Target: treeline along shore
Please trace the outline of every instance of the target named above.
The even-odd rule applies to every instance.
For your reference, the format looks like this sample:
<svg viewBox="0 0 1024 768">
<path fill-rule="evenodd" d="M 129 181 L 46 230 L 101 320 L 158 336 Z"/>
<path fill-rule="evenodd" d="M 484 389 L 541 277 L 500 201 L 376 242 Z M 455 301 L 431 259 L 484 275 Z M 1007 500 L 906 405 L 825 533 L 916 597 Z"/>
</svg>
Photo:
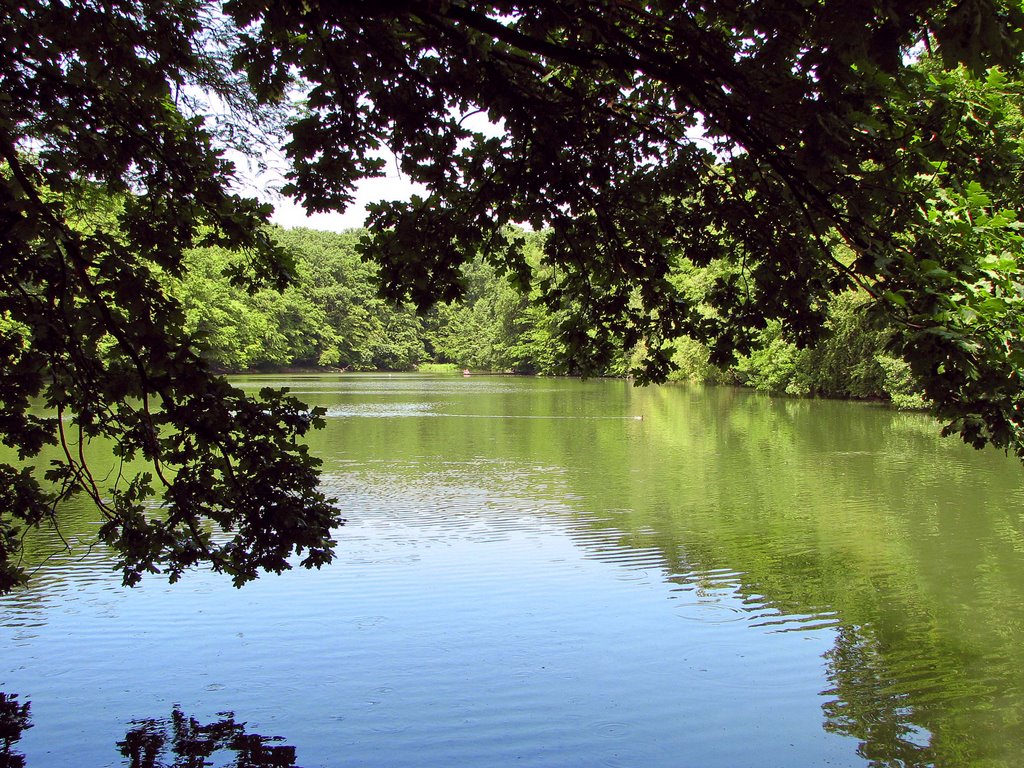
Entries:
<svg viewBox="0 0 1024 768">
<path fill-rule="evenodd" d="M 560 313 L 549 309 L 481 259 L 463 269 L 464 298 L 439 305 L 422 315 L 411 306 L 398 306 L 377 296 L 375 266 L 361 259 L 358 248 L 364 229 L 334 233 L 301 228 L 275 230 L 274 236 L 295 258 L 295 282 L 282 292 L 271 289 L 252 292 L 233 284 L 228 274 L 234 255 L 220 248 L 199 248 L 190 252 L 188 270 L 182 278 L 168 279 L 168 290 L 183 304 L 187 325 L 203 357 L 216 369 L 230 373 L 279 370 L 410 371 L 448 366 L 482 372 L 573 376 L 559 333 Z M 752 349 L 729 366 L 712 365 L 708 347 L 687 337 L 678 340 L 670 379 L 742 385 L 779 393 L 888 400 L 901 407 L 923 406 L 906 363 L 888 352 L 895 331 L 879 323 L 866 311 L 868 297 L 853 291 L 836 296 L 827 309 L 826 335 L 813 346 L 801 348 L 788 338 L 779 323 L 771 323 L 756 336 Z M 699 302 L 715 282 L 734 268 L 728 261 L 698 268 L 680 256 L 671 277 L 690 300 Z M 600 373 L 607 376 L 628 376 L 643 350 L 621 342 L 619 355 Z M 513 234 L 524 238 L 540 279 L 544 233 L 520 231 Z"/>
</svg>

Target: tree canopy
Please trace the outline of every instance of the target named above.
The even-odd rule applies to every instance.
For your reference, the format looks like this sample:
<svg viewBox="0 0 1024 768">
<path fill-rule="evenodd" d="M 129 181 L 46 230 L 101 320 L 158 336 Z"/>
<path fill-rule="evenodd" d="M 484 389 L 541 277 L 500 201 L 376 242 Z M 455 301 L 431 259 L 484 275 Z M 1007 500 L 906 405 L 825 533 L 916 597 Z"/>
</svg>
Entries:
<svg viewBox="0 0 1024 768">
<path fill-rule="evenodd" d="M 280 391 L 251 398 L 219 378 L 197 354 L 179 303 L 157 278 L 183 274 L 189 247 L 211 245 L 235 254 L 225 268 L 233 281 L 251 288 L 288 285 L 295 263 L 266 231 L 270 207 L 238 195 L 226 147 L 252 151 L 282 135 L 291 169 L 287 192 L 313 212 L 344 209 L 360 179 L 384 174 L 383 148 L 395 152 L 404 175 L 427 186 L 426 196 L 372 206 L 361 252 L 379 265 L 382 296 L 426 308 L 464 291 L 462 267 L 479 255 L 553 312 L 569 368 L 584 372 L 603 368 L 625 346 L 645 349 L 638 377 L 658 381 L 670 368 L 673 339 L 685 335 L 709 345 L 717 362 L 742 352 L 773 321 L 799 342 L 820 334 L 829 299 L 855 285 L 871 297 L 870 308 L 901 328 L 895 341 L 949 432 L 1024 454 L 1024 412 L 1021 407 L 1020 120 L 1015 105 L 1024 21 L 1020 4 L 999 0 L 664 2 L 546 0 L 531 3 L 430 0 L 375 2 L 144 0 L 28 0 L 0 5 L 0 435 L 22 460 L 0 467 L 0 590 L 17 583 L 18 528 L 53 519 L 60 498 L 84 489 L 104 511 L 100 537 L 121 552 L 125 581 L 206 561 L 243 583 L 262 569 L 282 570 L 297 551 L 309 567 L 329 560 L 339 514 L 317 488 L 316 464 L 300 440 L 320 417 Z M 126 461 L 140 455 L 152 471 L 104 485 L 91 475 L 74 442 L 109 437 Z M 703 267 L 728 256 L 738 266 L 718 277 L 697 306 L 669 275 L 681 258 Z M 539 263 L 506 224 L 549 230 Z M 48 443 L 62 446 L 64 456 L 41 477 L 27 463 Z M 31 407 L 39 396 L 57 416 L 40 416 Z"/>
</svg>

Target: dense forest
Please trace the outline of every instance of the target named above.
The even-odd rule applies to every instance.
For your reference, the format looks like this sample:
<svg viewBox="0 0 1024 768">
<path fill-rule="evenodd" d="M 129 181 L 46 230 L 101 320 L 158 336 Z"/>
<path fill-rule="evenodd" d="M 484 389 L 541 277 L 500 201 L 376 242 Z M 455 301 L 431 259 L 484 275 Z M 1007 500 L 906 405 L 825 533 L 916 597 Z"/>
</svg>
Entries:
<svg viewBox="0 0 1024 768">
<path fill-rule="evenodd" d="M 480 258 L 463 268 L 464 298 L 418 314 L 412 306 L 399 307 L 377 296 L 375 267 L 359 257 L 358 241 L 369 236 L 363 229 L 334 233 L 304 229 L 274 229 L 273 236 L 295 258 L 297 281 L 282 292 L 270 289 L 250 293 L 230 280 L 231 253 L 219 248 L 203 248 L 190 251 L 185 276 L 170 283 L 169 289 L 184 306 L 187 330 L 196 338 L 200 353 L 212 366 L 227 372 L 289 368 L 410 371 L 433 363 L 484 371 L 553 375 L 580 373 L 565 367 L 565 351 L 560 349 L 559 316 L 537 301 L 537 292 L 524 292 Z M 894 333 L 868 311 L 868 295 L 851 291 L 836 296 L 828 306 L 825 337 L 804 349 L 787 339 L 779 322 L 769 324 L 757 337 L 753 349 L 730 366 L 713 366 L 706 345 L 688 338 L 678 340 L 670 379 L 735 384 L 776 392 L 859 398 L 886 398 L 905 408 L 924 404 L 913 385 L 908 365 L 890 352 Z M 680 257 L 671 275 L 677 286 L 690 300 L 700 303 L 719 277 L 731 270 L 728 261 L 703 269 Z M 599 373 L 609 376 L 628 376 L 642 350 L 621 344 L 620 355 Z M 545 233 L 518 232 L 539 271 Z"/>
<path fill-rule="evenodd" d="M 932 163 L 931 194 L 920 206 L 931 232 L 917 247 L 927 250 L 974 247 L 969 290 L 957 286 L 957 269 L 945 257 L 915 258 L 915 269 L 936 285 L 925 293 L 944 325 L 930 330 L 909 315 L 910 290 L 899 282 L 852 280 L 846 288 L 831 290 L 792 317 L 784 318 L 801 289 L 799 275 L 775 285 L 748 244 L 723 238 L 711 254 L 666 247 L 663 269 L 667 303 L 689 306 L 687 324 L 701 339 L 677 328 L 671 340 L 643 325 L 661 322 L 667 308 L 647 309 L 646 286 L 608 297 L 597 315 L 588 303 L 595 300 L 590 285 L 569 290 L 571 265 L 549 256 L 564 246 L 551 228 L 522 229 L 511 224 L 492 232 L 486 248 L 465 259 L 454 278 L 453 299 L 417 303 L 415 293 L 394 291 L 395 281 L 413 280 L 394 265 L 428 260 L 429 243 L 407 241 L 392 228 L 383 233 L 365 229 L 334 233 L 302 229 L 270 228 L 271 240 L 295 261 L 290 284 L 254 290 L 238 279 L 238 255 L 218 246 L 187 250 L 186 269 L 166 287 L 185 309 L 185 331 L 197 341 L 199 354 L 214 370 L 225 372 L 287 368 L 410 371 L 437 364 L 480 371 L 526 374 L 632 376 L 647 381 L 651 359 L 665 357 L 664 372 L 653 379 L 741 385 L 776 393 L 887 400 L 902 408 L 928 408 L 925 386 L 912 369 L 912 359 L 941 339 L 974 356 L 987 344 L 1016 356 L 1014 333 L 1001 331 L 1001 324 L 1018 315 L 1020 267 L 1014 254 L 1024 245 L 1017 213 L 1023 205 L 1017 171 L 999 176 L 990 170 L 998 166 L 1020 169 L 1024 130 L 1019 83 L 995 68 L 976 79 L 964 68 L 944 72 L 935 58 L 923 56 L 914 65 L 915 72 L 968 106 L 953 134 L 972 145 L 971 174 L 993 174 L 984 183 L 957 177 L 945 161 Z M 852 273 L 858 258 L 849 242 L 834 238 L 827 247 L 833 268 Z M 604 327 L 602 317 L 614 310 L 634 319 Z M 509 265 L 493 255 L 508 249 L 519 254 L 520 264 Z M 984 341 L 960 336 L 963 329 L 987 329 Z M 722 222 L 713 211 L 702 226 L 712 233 Z M 944 353 L 930 371 L 942 371 L 951 358 Z M 879 260 L 899 259 L 899 242 Z M 806 290 L 817 290 L 817 279 L 808 273 Z"/>
</svg>

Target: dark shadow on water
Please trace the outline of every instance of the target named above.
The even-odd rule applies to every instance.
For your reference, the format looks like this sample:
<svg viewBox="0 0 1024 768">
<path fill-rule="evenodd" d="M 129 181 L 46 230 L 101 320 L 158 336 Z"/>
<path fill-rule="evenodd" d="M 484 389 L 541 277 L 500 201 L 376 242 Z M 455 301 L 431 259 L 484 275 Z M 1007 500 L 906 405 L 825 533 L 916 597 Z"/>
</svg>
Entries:
<svg viewBox="0 0 1024 768">
<path fill-rule="evenodd" d="M 20 753 L 12 750 L 13 745 L 17 743 L 21 738 L 23 731 L 31 727 L 30 718 L 30 702 L 19 703 L 17 695 L 10 695 L 0 691 L 0 768 L 23 768 L 25 764 L 25 757 Z"/>
<path fill-rule="evenodd" d="M 203 725 L 196 718 L 185 715 L 176 705 L 168 717 L 143 719 L 132 721 L 123 741 L 117 742 L 117 747 L 128 768 L 202 768 L 215 765 L 225 768 L 297 768 L 295 746 L 280 744 L 282 737 L 268 737 L 245 731 L 245 723 L 236 722 L 233 712 L 218 713 L 219 719 Z M 18 696 L 0 692 L 0 768 L 26 768 L 26 757 L 12 748 L 21 738 L 23 731 L 31 727 L 29 702 L 19 703 Z"/>
<path fill-rule="evenodd" d="M 216 764 L 235 768 L 297 768 L 295 747 L 276 743 L 282 741 L 281 737 L 269 737 L 245 732 L 245 724 L 236 721 L 232 712 L 217 713 L 220 719 L 204 725 L 175 706 L 168 718 L 133 720 L 125 739 L 117 744 L 121 755 L 128 759 L 130 768 L 199 768 L 213 764 L 208 758 L 219 757 Z"/>
</svg>

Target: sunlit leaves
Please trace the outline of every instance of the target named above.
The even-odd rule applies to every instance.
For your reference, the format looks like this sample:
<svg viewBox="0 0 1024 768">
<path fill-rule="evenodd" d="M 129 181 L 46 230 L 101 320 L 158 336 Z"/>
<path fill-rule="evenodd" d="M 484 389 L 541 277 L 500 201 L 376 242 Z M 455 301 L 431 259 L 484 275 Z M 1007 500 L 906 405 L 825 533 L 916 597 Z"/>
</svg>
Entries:
<svg viewBox="0 0 1024 768">
<path fill-rule="evenodd" d="M 29 465 L 45 443 L 55 444 L 63 456 L 40 477 L 29 469 L 0 468 L 0 528 L 5 544 L 0 555 L 0 592 L 18 583 L 16 528 L 59 520 L 60 502 L 76 492 L 90 496 L 102 521 L 99 536 L 117 551 L 125 583 L 135 583 L 143 573 L 164 572 L 175 579 L 189 566 L 206 563 L 241 583 L 266 570 L 290 568 L 294 554 L 309 568 L 329 560 L 338 513 L 317 488 L 317 464 L 299 440 L 318 420 L 295 400 L 273 392 L 257 400 L 223 383 L 195 352 L 181 304 L 164 289 L 167 279 L 183 276 L 186 251 L 200 242 L 240 252 L 229 272 L 237 285 L 282 287 L 293 275 L 294 264 L 265 231 L 270 207 L 232 194 L 233 173 L 203 117 L 189 113 L 182 89 L 217 86 L 225 99 L 238 84 L 221 66 L 212 7 L 186 0 L 126 0 L 105 6 L 29 2 L 0 9 L 0 39 L 21 41 L 0 62 L 5 101 L 0 121 L 0 248 L 4 257 L 0 279 L 0 433 Z M 97 439 L 109 440 L 123 471 L 95 477 L 78 446 Z M 52 411 L 51 419 L 31 412 L 41 404 Z M 128 468 L 143 459 L 149 469 Z"/>
<path fill-rule="evenodd" d="M 189 248 L 218 246 L 244 255 L 228 269 L 233 282 L 251 290 L 288 285 L 298 267 L 268 236 L 266 206 L 231 193 L 234 172 L 219 148 L 238 141 L 247 121 L 209 121 L 193 109 L 189 89 L 210 89 L 254 122 L 298 91 L 306 96 L 285 150 L 293 165 L 288 193 L 312 210 L 341 209 L 351 201 L 357 181 L 383 173 L 382 148 L 393 150 L 402 173 L 428 191 L 418 200 L 375 206 L 362 254 L 378 263 L 385 296 L 425 307 L 463 292 L 462 267 L 482 254 L 499 274 L 536 287 L 569 370 L 601 370 L 625 347 L 647 351 L 635 374 L 658 379 L 670 369 L 671 339 L 686 334 L 707 344 L 720 362 L 743 350 L 772 322 L 801 344 L 815 339 L 831 297 L 856 286 L 876 297 L 878 310 L 905 329 L 905 353 L 946 423 L 975 445 L 988 441 L 1022 452 L 1020 402 L 1020 115 L 1014 91 L 1022 46 L 1020 8 L 996 1 L 839 3 L 571 2 L 501 3 L 419 0 L 390 3 L 231 0 L 221 8 L 192 0 L 114 0 L 103 5 L 30 1 L 0 8 L 0 360 L 0 417 L 5 441 L 29 457 L 44 443 L 104 437 L 150 462 L 153 476 L 102 489 L 70 447 L 53 477 L 61 493 L 84 488 L 106 515 L 104 537 L 120 549 L 128 582 L 144 572 L 208 561 L 241 583 L 263 569 L 280 570 L 300 548 L 307 566 L 325 562 L 337 514 L 315 488 L 316 465 L 297 440 L 312 423 L 291 400 L 268 392 L 261 404 L 217 379 L 196 352 L 186 313 L 160 281 L 184 276 Z M 674 286 L 670 269 L 681 254 L 699 268 L 727 259 L 731 266 L 699 308 Z M 511 222 L 549 230 L 542 258 L 531 261 L 518 238 L 504 236 Z M 83 222 L 83 201 L 98 192 L 114 201 L 103 217 Z M 58 412 L 55 421 L 30 418 L 27 403 L 37 396 Z M 314 353 L 341 360 L 341 342 L 334 338 Z M 466 121 L 475 113 L 488 116 L 489 130 L 472 130 Z"/>
<path fill-rule="evenodd" d="M 788 335 L 805 344 L 819 334 L 829 297 L 857 285 L 883 298 L 882 305 L 903 312 L 909 295 L 924 290 L 972 252 L 946 248 L 941 259 L 918 253 L 932 186 L 927 175 L 937 162 L 962 185 L 974 180 L 992 195 L 1012 185 L 1014 141 L 1000 125 L 1008 74 L 984 68 L 995 62 L 1014 68 L 1021 43 L 1013 10 L 997 3 L 838 4 L 571 3 L 500 4 L 466 1 L 449 3 L 405 2 L 371 14 L 358 4 L 278 3 L 271 10 L 240 2 L 230 7 L 250 29 L 245 65 L 254 83 L 281 77 L 289 64 L 309 94 L 309 113 L 295 122 L 290 152 L 297 162 L 292 189 L 313 210 L 346 203 L 356 178 L 380 171 L 366 164 L 380 145 L 394 150 L 402 172 L 429 192 L 408 202 L 383 202 L 372 208 L 364 253 L 380 264 L 385 295 L 425 307 L 463 292 L 460 267 L 481 254 L 527 287 L 536 268 L 540 299 L 553 315 L 569 370 L 601 371 L 621 346 L 639 345 L 650 353 L 636 375 L 657 380 L 666 373 L 669 340 L 683 334 L 705 341 L 721 363 L 745 349 L 770 320 L 779 319 Z M 707 298 L 715 310 L 710 315 L 675 292 L 668 280 L 671 259 L 680 252 L 701 267 L 727 256 L 738 266 Z M 550 231 L 544 260 L 534 265 L 494 234 L 511 221 Z M 466 131 L 461 116 L 483 112 L 494 125 L 493 136 Z M 948 67 L 920 68 L 911 62 L 937 45 Z M 854 253 L 845 263 L 833 257 L 839 241 Z M 978 29 L 985 45 L 964 35 Z M 921 270 L 917 258 L 936 262 Z"/>
</svg>

